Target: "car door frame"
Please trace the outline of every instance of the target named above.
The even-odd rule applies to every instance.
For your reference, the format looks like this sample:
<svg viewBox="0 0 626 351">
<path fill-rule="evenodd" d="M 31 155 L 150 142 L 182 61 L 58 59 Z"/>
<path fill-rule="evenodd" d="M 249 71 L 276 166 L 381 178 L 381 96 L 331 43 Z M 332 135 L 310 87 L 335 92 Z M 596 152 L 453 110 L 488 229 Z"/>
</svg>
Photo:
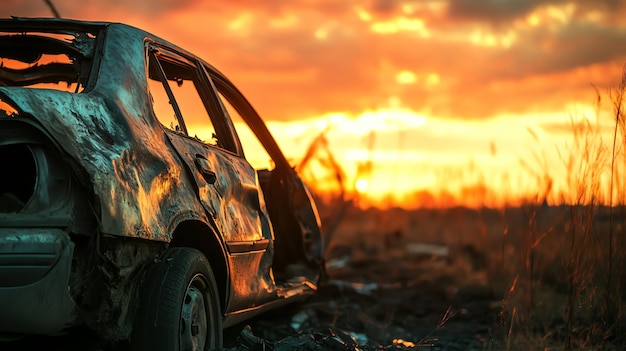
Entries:
<svg viewBox="0 0 626 351">
<path fill-rule="evenodd" d="M 245 96 L 222 74 L 216 69 L 210 66 L 212 70 L 211 75 L 215 89 L 222 94 L 237 111 L 265 149 L 275 164 L 275 173 L 281 177 L 288 203 L 299 226 L 299 233 L 289 233 L 293 235 L 299 235 L 299 245 L 308 262 L 324 266 L 324 255 L 325 251 L 323 234 L 321 230 L 321 221 L 312 194 L 286 158 L 267 126 Z"/>
<path fill-rule="evenodd" d="M 230 269 L 227 304 L 223 310 L 224 314 L 233 313 L 266 302 L 274 298 L 275 285 L 271 273 L 273 238 L 270 226 L 260 219 L 268 216 L 260 205 L 257 173 L 242 156 L 241 145 L 231 121 L 226 113 L 209 74 L 203 62 L 194 57 L 177 51 L 167 46 L 152 44 L 149 49 L 149 64 L 156 63 L 159 68 L 159 75 L 181 126 L 185 126 L 185 118 L 177 105 L 176 98 L 169 85 L 164 83 L 168 78 L 160 60 L 176 59 L 176 63 L 195 69 L 197 82 L 196 88 L 214 126 L 218 139 L 223 143 L 218 146 L 208 144 L 190 136 L 186 127 L 178 132 L 164 126 L 168 138 L 185 164 L 197 188 L 197 194 L 226 247 Z"/>
</svg>

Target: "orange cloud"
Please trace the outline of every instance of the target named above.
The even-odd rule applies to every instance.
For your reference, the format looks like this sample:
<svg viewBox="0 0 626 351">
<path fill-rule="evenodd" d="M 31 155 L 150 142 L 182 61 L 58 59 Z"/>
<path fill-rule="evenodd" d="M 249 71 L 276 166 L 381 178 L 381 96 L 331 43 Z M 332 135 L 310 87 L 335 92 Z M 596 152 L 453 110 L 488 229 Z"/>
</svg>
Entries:
<svg viewBox="0 0 626 351">
<path fill-rule="evenodd" d="M 92 1 L 79 5 L 67 0 L 56 0 L 55 4 L 62 16 L 79 19 L 129 22 L 153 32 L 202 56 L 228 74 L 237 83 L 266 118 L 284 120 L 307 118 L 333 111 L 348 111 L 354 113 L 385 106 L 391 97 L 398 97 L 406 107 L 441 118 L 487 118 L 504 111 L 521 113 L 544 106 L 548 109 L 582 98 L 580 88 L 593 84 L 605 86 L 608 71 L 626 61 L 626 29 L 610 21 L 615 12 L 624 11 L 624 7 L 613 1 L 556 1 L 540 0 L 524 2 L 437 0 L 420 2 L 375 0 L 356 7 L 347 3 L 331 1 L 243 1 L 238 3 L 164 0 L 156 1 Z M 47 16 L 51 14 L 44 2 L 2 1 L 0 12 L 18 16 Z M 526 89 L 529 79 L 543 83 L 531 91 Z M 606 66 L 602 75 L 594 75 L 591 66 Z M 565 79 L 572 84 L 562 84 L 560 79 Z M 427 77 L 437 77 L 436 84 Z M 590 74 L 580 75 L 581 69 Z"/>
</svg>

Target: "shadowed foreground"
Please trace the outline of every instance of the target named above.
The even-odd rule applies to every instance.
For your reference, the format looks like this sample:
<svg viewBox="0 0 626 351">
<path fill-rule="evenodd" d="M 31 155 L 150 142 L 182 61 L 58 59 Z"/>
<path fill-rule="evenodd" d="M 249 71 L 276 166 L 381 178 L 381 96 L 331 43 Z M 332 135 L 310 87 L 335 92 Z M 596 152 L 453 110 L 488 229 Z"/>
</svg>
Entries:
<svg viewBox="0 0 626 351">
<path fill-rule="evenodd" d="M 467 269 L 473 262 L 452 261 L 449 255 L 438 255 L 447 251 L 444 246 L 424 246 L 423 252 L 417 252 L 418 246 L 388 248 L 387 254 L 381 255 L 360 249 L 336 248 L 335 253 L 345 251 L 341 256 L 329 260 L 329 279 L 315 296 L 305 303 L 264 315 L 243 328 L 233 328 L 227 335 L 227 349 L 232 350 L 291 350 L 295 349 L 316 350 L 358 350 L 402 349 L 455 350 L 469 350 L 502 349 L 492 336 L 503 328 L 498 321 L 500 302 L 485 285 L 485 275 L 478 270 Z M 469 255 L 459 260 L 471 259 Z"/>
</svg>

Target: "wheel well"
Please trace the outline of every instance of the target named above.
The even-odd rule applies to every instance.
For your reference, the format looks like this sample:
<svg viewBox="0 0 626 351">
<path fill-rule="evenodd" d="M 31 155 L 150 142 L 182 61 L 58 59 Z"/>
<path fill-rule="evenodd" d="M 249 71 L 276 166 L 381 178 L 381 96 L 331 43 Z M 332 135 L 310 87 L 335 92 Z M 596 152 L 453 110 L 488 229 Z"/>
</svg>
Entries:
<svg viewBox="0 0 626 351">
<path fill-rule="evenodd" d="M 213 230 L 203 222 L 199 221 L 189 221 L 179 224 L 173 234 L 170 244 L 171 247 L 188 247 L 197 249 L 203 253 L 209 262 L 213 271 L 218 287 L 220 298 L 220 302 L 223 312 L 226 307 L 227 285 L 227 270 L 225 253 Z"/>
</svg>

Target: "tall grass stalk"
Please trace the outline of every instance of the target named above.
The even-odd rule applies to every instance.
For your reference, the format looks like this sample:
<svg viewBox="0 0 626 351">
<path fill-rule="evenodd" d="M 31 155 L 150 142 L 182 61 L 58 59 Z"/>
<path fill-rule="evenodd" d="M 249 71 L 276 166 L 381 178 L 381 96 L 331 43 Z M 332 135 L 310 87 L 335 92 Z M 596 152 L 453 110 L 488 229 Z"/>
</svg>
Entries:
<svg viewBox="0 0 626 351">
<path fill-rule="evenodd" d="M 557 153 L 567 175 L 562 183 L 551 176 L 559 173 L 548 160 L 544 150 L 534 151 L 530 158 L 521 160 L 522 166 L 536 179 L 537 187 L 541 190 L 523 206 L 524 226 L 518 275 L 522 294 L 512 300 L 508 299 L 511 318 L 508 330 L 508 342 L 515 338 L 513 324 L 527 336 L 531 347 L 537 332 L 547 333 L 541 342 L 557 337 L 565 350 L 593 347 L 615 339 L 614 327 L 621 316 L 621 297 L 615 287 L 616 258 L 623 260 L 623 255 L 616 256 L 615 226 L 611 219 L 609 225 L 611 232 L 601 232 L 600 226 L 607 227 L 597 215 L 601 205 L 614 207 L 613 198 L 617 190 L 623 203 L 624 181 L 618 181 L 617 175 L 626 169 L 626 123 L 623 118 L 621 104 L 626 92 L 626 65 L 621 85 L 611 92 L 615 113 L 615 131 L 612 150 L 604 138 L 600 110 L 601 96 L 597 91 L 595 119 L 581 114 L 570 114 L 571 140 L 562 148 L 557 147 Z M 550 312 L 544 307 L 562 304 L 561 313 L 556 308 Z M 624 155 L 624 164 L 618 164 L 617 155 Z M 603 285 L 601 275 L 606 275 L 607 283 Z M 549 289 L 554 289 L 551 297 L 546 297 Z M 560 330 L 552 330 L 555 324 L 562 326 Z M 547 206 L 546 199 L 552 199 L 552 206 Z M 536 133 L 529 130 L 537 141 Z M 609 255 L 608 263 L 606 259 L 607 250 Z"/>
<path fill-rule="evenodd" d="M 617 175 L 615 162 L 617 153 L 621 150 L 617 149 L 617 142 L 618 130 L 622 138 L 622 142 L 626 142 L 625 134 L 626 130 L 626 123 L 623 117 L 623 103 L 626 90 L 626 65 L 624 65 L 620 84 L 615 88 L 611 90 L 610 94 L 615 122 L 611 160 L 611 171 L 609 201 L 609 218 L 608 261 L 604 311 L 609 325 L 614 325 L 618 320 L 618 312 L 620 308 L 616 308 L 615 304 L 619 302 L 619 297 L 614 297 L 613 290 L 614 272 L 614 244 L 613 246 L 614 236 L 613 214 L 614 208 L 614 185 Z M 625 149 L 622 146 L 621 151 Z"/>
<path fill-rule="evenodd" d="M 589 288 L 593 286 L 596 268 L 594 264 L 597 260 L 594 254 L 594 240 L 593 225 L 598 206 L 602 198 L 601 193 L 602 175 L 608 160 L 608 150 L 602 138 L 599 116 L 595 116 L 597 122 L 593 123 L 582 115 L 581 118 L 571 117 L 573 142 L 564 158 L 566 170 L 568 174 L 567 181 L 569 194 L 564 196 L 565 203 L 569 203 L 569 223 L 567 232 L 569 240 L 569 253 L 565 263 L 568 285 L 566 308 L 566 327 L 565 350 L 572 350 L 574 346 L 573 334 L 577 315 L 581 311 L 579 302 L 581 298 L 592 298 L 592 296 L 580 297 L 585 291 L 590 293 Z"/>
</svg>

